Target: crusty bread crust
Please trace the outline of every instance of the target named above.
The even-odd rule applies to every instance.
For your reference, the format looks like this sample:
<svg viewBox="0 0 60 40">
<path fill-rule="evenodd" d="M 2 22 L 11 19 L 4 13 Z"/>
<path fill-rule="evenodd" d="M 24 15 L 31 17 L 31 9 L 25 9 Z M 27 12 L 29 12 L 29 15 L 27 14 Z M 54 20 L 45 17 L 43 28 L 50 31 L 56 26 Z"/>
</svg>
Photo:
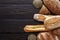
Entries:
<svg viewBox="0 0 60 40">
<path fill-rule="evenodd" d="M 43 5 L 41 9 L 40 9 L 38 13 L 41 14 L 50 15 L 51 14 L 49 10 Z"/>
<path fill-rule="evenodd" d="M 43 33 L 39 33 L 37 37 L 38 39 L 39 40 L 55 40 L 54 34 L 53 36 L 52 33 L 48 32 L 41 32 Z"/>
<path fill-rule="evenodd" d="M 60 28 L 53 30 L 52 33 L 58 36 L 59 40 L 60 40 Z"/>
<path fill-rule="evenodd" d="M 48 15 L 38 14 L 34 14 L 33 20 L 34 18 L 35 20 L 44 22 L 45 18 L 47 20 L 51 18 L 57 16 L 55 17 L 60 17 L 60 15 L 54 15 L 56 16 L 52 15 Z"/>
<path fill-rule="evenodd" d="M 43 31 L 47 31 L 47 29 L 43 26 L 45 25 L 27 25 L 24 27 L 24 31 L 27 32 L 36 32 Z"/>
<path fill-rule="evenodd" d="M 34 14 L 33 20 L 34 19 L 38 21 L 42 21 L 42 22 L 46 19 L 45 15 L 39 14 Z"/>
<path fill-rule="evenodd" d="M 57 16 L 53 17 L 52 17 L 44 21 L 44 24 L 46 28 L 50 30 L 55 29 L 60 27 L 60 15 L 59 17 Z"/>
<path fill-rule="evenodd" d="M 43 0 L 43 1 L 45 5 L 49 10 L 55 14 L 59 14 L 60 16 L 60 1 L 58 0 Z"/>
</svg>

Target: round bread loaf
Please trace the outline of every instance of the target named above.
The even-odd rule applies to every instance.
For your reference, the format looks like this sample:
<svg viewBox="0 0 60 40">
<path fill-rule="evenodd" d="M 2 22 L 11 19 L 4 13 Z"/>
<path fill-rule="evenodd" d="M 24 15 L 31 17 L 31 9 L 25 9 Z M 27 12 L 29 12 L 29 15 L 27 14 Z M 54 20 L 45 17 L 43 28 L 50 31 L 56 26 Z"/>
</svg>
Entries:
<svg viewBox="0 0 60 40">
<path fill-rule="evenodd" d="M 60 1 L 58 0 L 43 0 L 43 1 L 45 5 L 51 12 L 55 14 L 59 14 L 60 16 Z"/>
<path fill-rule="evenodd" d="M 33 0 L 33 3 L 34 7 L 38 8 L 42 7 L 42 1 L 40 0 Z"/>
<path fill-rule="evenodd" d="M 28 40 L 36 40 L 36 36 L 37 35 L 32 34 L 28 35 Z"/>
</svg>

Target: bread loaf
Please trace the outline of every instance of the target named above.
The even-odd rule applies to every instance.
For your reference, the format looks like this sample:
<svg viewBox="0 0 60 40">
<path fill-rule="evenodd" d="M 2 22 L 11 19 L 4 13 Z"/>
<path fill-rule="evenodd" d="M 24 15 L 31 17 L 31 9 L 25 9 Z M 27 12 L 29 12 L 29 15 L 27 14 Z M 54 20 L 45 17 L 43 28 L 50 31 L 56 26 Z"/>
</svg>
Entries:
<svg viewBox="0 0 60 40">
<path fill-rule="evenodd" d="M 48 30 L 52 30 L 60 27 L 60 15 L 54 15 L 56 16 L 51 15 L 47 15 L 49 16 L 40 14 L 35 14 L 34 17 L 35 20 L 44 22 L 44 25 Z"/>
<path fill-rule="evenodd" d="M 57 36 L 59 39 L 60 40 L 60 28 L 56 29 L 51 32 L 56 35 L 57 35 Z"/>
<path fill-rule="evenodd" d="M 43 0 L 43 1 L 45 5 L 52 13 L 60 15 L 60 1 L 58 0 Z"/>
<path fill-rule="evenodd" d="M 37 37 L 38 40 L 56 40 L 56 37 L 55 39 L 56 36 L 54 37 L 51 33 L 47 32 L 41 32 L 43 33 L 39 33 Z"/>
<path fill-rule="evenodd" d="M 54 16 L 52 17 L 47 18 L 44 20 L 44 24 L 47 29 L 52 30 L 58 28 L 60 28 L 60 16 Z"/>
<path fill-rule="evenodd" d="M 51 14 L 49 10 L 43 5 L 41 9 L 40 9 L 38 13 L 41 14 L 50 15 Z"/>
</svg>

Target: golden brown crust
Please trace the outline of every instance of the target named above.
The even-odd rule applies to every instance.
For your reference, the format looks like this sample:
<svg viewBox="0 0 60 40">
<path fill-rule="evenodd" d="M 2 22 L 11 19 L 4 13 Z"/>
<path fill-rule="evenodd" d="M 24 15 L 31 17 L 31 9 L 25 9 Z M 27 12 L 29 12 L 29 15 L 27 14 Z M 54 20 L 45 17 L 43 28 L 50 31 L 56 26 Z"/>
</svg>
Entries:
<svg viewBox="0 0 60 40">
<path fill-rule="evenodd" d="M 59 39 L 60 40 L 60 28 L 56 29 L 51 32 L 56 35 L 57 35 L 57 36 Z"/>
<path fill-rule="evenodd" d="M 53 17 L 49 19 L 44 21 L 44 24 L 53 24 L 60 21 L 60 17 Z"/>
<path fill-rule="evenodd" d="M 49 10 L 43 5 L 41 9 L 39 10 L 39 14 L 51 15 L 49 14 L 51 14 Z"/>
<path fill-rule="evenodd" d="M 46 19 L 45 15 L 39 14 L 34 14 L 34 17 L 33 18 L 38 21 L 44 21 Z"/>
<path fill-rule="evenodd" d="M 47 29 L 52 30 L 60 27 L 60 17 L 58 17 L 54 16 L 56 17 L 52 17 L 49 19 L 44 21 L 44 24 Z"/>
<path fill-rule="evenodd" d="M 39 33 L 37 37 L 39 40 L 55 40 L 55 36 L 54 38 L 53 35 L 49 32 L 42 32 L 44 33 Z"/>
<path fill-rule="evenodd" d="M 36 32 L 43 31 L 47 31 L 47 29 L 43 26 L 45 25 L 27 25 L 24 27 L 24 31 L 27 32 Z"/>
<path fill-rule="evenodd" d="M 34 14 L 34 17 L 33 17 L 35 20 L 44 22 L 44 20 L 49 18 L 52 17 L 56 17 L 54 16 L 59 17 L 60 17 L 59 15 L 54 15 L 56 16 L 52 15 L 48 15 L 38 14 Z"/>
<path fill-rule="evenodd" d="M 43 0 L 44 3 L 48 9 L 52 12 L 56 14 L 59 14 L 60 16 L 60 1 L 58 0 Z"/>
</svg>

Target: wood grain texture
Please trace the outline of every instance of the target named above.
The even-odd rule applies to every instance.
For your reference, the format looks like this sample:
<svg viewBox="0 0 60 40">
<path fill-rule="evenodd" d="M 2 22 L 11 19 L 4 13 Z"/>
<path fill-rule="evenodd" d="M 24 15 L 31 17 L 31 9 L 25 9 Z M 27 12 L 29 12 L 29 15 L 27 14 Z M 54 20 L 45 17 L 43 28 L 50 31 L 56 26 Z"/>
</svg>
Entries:
<svg viewBox="0 0 60 40">
<path fill-rule="evenodd" d="M 0 3 L 32 3 L 33 0 L 0 0 Z"/>
<path fill-rule="evenodd" d="M 39 9 L 34 8 L 33 3 L 32 5 L 32 0 L 0 0 L 0 40 L 27 40 L 27 36 L 32 33 L 25 33 L 23 29 L 25 25 L 32 24 L 40 24 L 42 22 L 38 22 L 33 19 L 33 15 L 38 12 Z M 34 32 L 33 34 L 35 34 Z"/>
<path fill-rule="evenodd" d="M 17 32 L 15 33 L 20 32 L 24 32 L 24 29 L 23 29 L 25 25 L 34 25 L 32 24 L 36 25 L 34 24 L 40 24 L 42 22 L 37 22 L 32 19 L 4 19 L 0 22 L 1 26 L 0 24 L 1 28 L 0 26 L 0 32 Z"/>
</svg>

